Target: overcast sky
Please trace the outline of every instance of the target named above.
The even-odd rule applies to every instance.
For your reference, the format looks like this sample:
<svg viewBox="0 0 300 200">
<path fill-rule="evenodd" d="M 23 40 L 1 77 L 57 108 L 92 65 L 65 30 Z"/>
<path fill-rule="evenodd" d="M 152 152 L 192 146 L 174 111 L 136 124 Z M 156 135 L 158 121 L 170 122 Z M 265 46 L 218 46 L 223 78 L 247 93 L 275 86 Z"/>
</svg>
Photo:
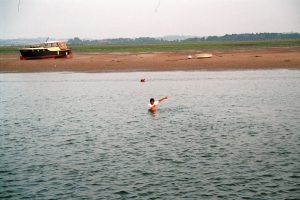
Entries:
<svg viewBox="0 0 300 200">
<path fill-rule="evenodd" d="M 18 5 L 19 0 L 0 0 L 0 39 L 17 38 L 50 37 L 59 39 L 75 37 L 100 39 L 105 38 L 128 37 L 139 37 L 144 36 L 155 37 L 167 35 L 193 35 L 198 36 L 219 35 L 237 33 L 278 32 L 300 32 L 300 0 L 159 0 L 44 0 L 20 0 L 19 12 Z"/>
</svg>

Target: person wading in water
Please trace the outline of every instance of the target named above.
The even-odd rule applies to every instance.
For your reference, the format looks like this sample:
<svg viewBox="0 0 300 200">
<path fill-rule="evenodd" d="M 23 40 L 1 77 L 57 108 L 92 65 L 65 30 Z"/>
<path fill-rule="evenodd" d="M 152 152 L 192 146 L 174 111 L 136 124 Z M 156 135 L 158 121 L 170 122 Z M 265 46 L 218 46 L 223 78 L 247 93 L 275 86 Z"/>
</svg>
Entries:
<svg viewBox="0 0 300 200">
<path fill-rule="evenodd" d="M 166 97 L 164 97 L 160 99 L 157 101 L 153 100 L 155 99 L 153 98 L 150 99 L 150 103 L 148 104 L 149 108 L 150 113 L 151 112 L 154 112 L 156 109 L 158 104 L 162 102 L 164 100 L 165 100 L 169 98 L 167 95 Z"/>
</svg>

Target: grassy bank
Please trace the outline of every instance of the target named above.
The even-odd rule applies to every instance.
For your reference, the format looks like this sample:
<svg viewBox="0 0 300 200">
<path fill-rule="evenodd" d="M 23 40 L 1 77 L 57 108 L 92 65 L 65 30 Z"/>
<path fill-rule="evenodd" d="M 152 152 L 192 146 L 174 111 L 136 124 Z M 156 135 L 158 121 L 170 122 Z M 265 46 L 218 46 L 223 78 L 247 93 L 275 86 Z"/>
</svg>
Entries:
<svg viewBox="0 0 300 200">
<path fill-rule="evenodd" d="M 0 54 L 6 54 L 15 53 L 19 53 L 19 47 L 17 46 L 0 46 Z"/>
<path fill-rule="evenodd" d="M 133 44 L 107 45 L 109 44 L 103 45 L 74 45 L 70 46 L 75 53 L 78 52 L 140 52 L 163 51 L 172 51 L 195 50 L 199 50 L 236 49 L 260 48 L 277 47 L 287 47 L 300 46 L 300 40 L 266 40 L 262 41 L 212 41 L 190 42 L 167 42 L 148 44 Z M 0 46 L 0 54 L 9 53 L 18 53 L 19 46 Z"/>
<path fill-rule="evenodd" d="M 182 43 L 175 42 L 167 43 L 142 44 L 139 45 L 137 44 L 115 45 L 80 45 L 72 46 L 74 52 L 140 52 L 163 51 L 172 51 L 195 50 L 202 50 L 229 49 L 256 48 L 279 47 L 283 47 L 300 46 L 300 40 L 272 40 L 268 41 L 210 41 L 192 42 Z"/>
</svg>

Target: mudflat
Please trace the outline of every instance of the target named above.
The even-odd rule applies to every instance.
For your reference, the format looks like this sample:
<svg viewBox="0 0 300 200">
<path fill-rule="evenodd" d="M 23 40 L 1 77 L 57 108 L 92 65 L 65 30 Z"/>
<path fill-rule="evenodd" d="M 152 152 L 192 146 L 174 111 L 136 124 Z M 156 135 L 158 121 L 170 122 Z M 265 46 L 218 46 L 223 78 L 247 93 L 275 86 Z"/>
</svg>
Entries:
<svg viewBox="0 0 300 200">
<path fill-rule="evenodd" d="M 63 71 L 78 72 L 117 72 L 140 71 L 173 71 L 178 70 L 182 71 L 199 70 L 238 70 L 261 69 L 300 69 L 300 47 L 275 47 L 277 48 L 245 49 L 194 51 L 155 52 L 121 53 L 116 52 L 112 53 L 74 53 L 72 58 L 49 59 L 27 60 L 19 60 L 19 54 L 0 54 L 0 73 L 46 72 L 59 72 Z M 214 55 L 210 58 L 197 59 L 196 55 L 202 53 L 210 53 Z"/>
</svg>

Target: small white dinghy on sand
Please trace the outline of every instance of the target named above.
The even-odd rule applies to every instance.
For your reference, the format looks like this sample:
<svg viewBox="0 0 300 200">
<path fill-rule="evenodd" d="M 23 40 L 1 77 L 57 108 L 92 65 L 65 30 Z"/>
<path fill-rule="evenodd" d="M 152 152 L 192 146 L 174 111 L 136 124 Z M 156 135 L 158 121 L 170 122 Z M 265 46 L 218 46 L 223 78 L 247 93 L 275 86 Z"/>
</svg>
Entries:
<svg viewBox="0 0 300 200">
<path fill-rule="evenodd" d="M 213 55 L 209 53 L 204 53 L 200 54 L 196 54 L 196 58 L 199 59 L 207 58 L 211 58 Z"/>
</svg>

